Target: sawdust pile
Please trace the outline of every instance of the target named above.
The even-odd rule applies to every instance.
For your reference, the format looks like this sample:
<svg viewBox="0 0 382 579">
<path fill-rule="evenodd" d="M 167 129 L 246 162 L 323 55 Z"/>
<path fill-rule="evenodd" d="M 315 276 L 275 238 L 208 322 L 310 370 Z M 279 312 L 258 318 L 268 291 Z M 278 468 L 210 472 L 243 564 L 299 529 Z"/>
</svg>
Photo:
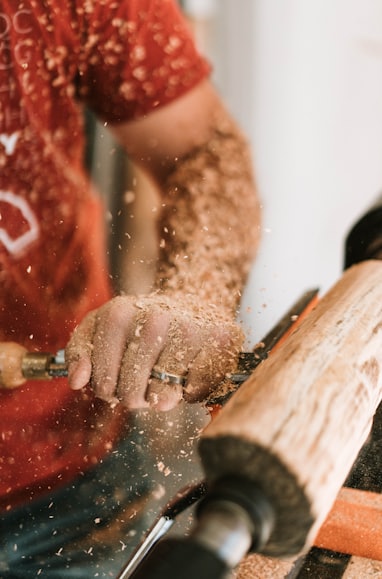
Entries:
<svg viewBox="0 0 382 579">
<path fill-rule="evenodd" d="M 254 554 L 253 554 L 246 557 L 234 573 L 232 579 L 284 579 L 292 569 L 294 562 L 291 560 L 289 561 L 270 558 Z"/>
</svg>

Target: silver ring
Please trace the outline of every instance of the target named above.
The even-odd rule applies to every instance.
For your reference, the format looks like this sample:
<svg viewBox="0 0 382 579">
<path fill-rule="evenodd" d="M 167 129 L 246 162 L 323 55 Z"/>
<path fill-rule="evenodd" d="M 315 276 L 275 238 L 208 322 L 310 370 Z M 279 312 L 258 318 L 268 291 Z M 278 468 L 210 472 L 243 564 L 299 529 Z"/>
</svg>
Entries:
<svg viewBox="0 0 382 579">
<path fill-rule="evenodd" d="M 183 386 L 186 384 L 187 378 L 186 376 L 183 376 L 166 372 L 161 370 L 154 366 L 151 372 L 151 377 L 167 383 L 175 384 Z"/>
</svg>

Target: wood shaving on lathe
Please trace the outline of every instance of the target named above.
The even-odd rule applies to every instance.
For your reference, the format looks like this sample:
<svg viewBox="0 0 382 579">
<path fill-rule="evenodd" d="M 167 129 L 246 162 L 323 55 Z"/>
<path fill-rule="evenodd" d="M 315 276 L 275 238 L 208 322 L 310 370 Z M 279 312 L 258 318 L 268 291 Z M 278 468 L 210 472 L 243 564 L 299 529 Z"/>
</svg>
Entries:
<svg viewBox="0 0 382 579">
<path fill-rule="evenodd" d="M 255 554 L 251 554 L 246 557 L 235 571 L 233 574 L 232 579 L 284 579 L 291 570 L 294 564 L 292 560 L 288 561 L 270 558 Z"/>
</svg>

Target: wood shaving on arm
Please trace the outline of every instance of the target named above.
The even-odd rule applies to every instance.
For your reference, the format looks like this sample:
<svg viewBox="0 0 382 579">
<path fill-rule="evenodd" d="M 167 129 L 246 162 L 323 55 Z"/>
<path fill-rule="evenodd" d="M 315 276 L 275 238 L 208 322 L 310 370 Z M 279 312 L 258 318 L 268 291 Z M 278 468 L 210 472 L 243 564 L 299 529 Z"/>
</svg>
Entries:
<svg viewBox="0 0 382 579">
<path fill-rule="evenodd" d="M 260 208 L 254 181 L 249 146 L 237 126 L 228 116 L 220 115 L 214 122 L 210 140 L 197 147 L 176 162 L 164 185 L 162 210 L 158 224 L 160 253 L 155 286 L 167 295 L 184 299 L 189 295 L 192 304 L 197 297 L 198 301 L 214 305 L 231 316 L 235 312 L 258 245 L 260 224 Z"/>
</svg>

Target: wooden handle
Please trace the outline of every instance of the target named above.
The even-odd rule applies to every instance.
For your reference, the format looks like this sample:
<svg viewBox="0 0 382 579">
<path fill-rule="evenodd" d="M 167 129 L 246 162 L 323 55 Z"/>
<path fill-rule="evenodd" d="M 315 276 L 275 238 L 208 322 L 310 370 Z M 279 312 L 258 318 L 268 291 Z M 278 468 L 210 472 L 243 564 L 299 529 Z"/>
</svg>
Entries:
<svg viewBox="0 0 382 579">
<path fill-rule="evenodd" d="M 367 261 L 350 268 L 318 304 L 297 329 L 270 358 L 262 363 L 203 432 L 199 446 L 199 452 L 208 482 L 225 475 L 239 474 L 253 480 L 261 487 L 272 503 L 276 514 L 276 526 L 262 553 L 273 556 L 291 556 L 309 547 L 332 506 L 337 495 L 370 431 L 373 416 L 382 396 L 382 373 L 379 368 L 382 357 L 382 261 Z"/>
<path fill-rule="evenodd" d="M 14 342 L 0 342 L 0 388 L 11 389 L 18 387 L 26 381 L 22 373 L 22 362 L 24 357 L 27 352 L 26 348 Z"/>
</svg>

